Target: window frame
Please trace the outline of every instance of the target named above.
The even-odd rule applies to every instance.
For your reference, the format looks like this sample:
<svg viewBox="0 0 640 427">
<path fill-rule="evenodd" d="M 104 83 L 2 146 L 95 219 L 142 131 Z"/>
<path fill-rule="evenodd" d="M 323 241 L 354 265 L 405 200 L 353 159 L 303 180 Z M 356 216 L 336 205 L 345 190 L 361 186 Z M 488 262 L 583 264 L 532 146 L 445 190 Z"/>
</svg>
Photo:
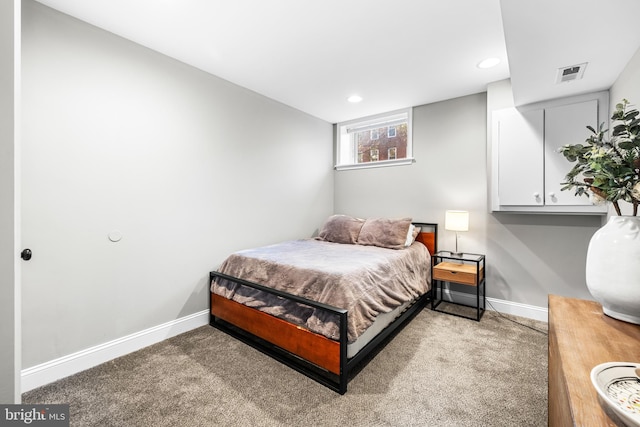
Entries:
<svg viewBox="0 0 640 427">
<path fill-rule="evenodd" d="M 405 165 L 412 164 L 415 160 L 413 156 L 412 125 L 412 108 L 407 108 L 337 123 L 335 127 L 335 170 L 342 170 L 368 168 Z M 373 126 L 384 127 L 394 126 L 393 122 L 402 123 L 406 121 L 407 127 L 407 142 L 406 157 L 401 159 L 371 161 L 369 162 L 358 163 L 358 155 L 355 143 L 352 138 L 352 134 L 356 132 L 361 132 L 372 129 Z"/>
</svg>

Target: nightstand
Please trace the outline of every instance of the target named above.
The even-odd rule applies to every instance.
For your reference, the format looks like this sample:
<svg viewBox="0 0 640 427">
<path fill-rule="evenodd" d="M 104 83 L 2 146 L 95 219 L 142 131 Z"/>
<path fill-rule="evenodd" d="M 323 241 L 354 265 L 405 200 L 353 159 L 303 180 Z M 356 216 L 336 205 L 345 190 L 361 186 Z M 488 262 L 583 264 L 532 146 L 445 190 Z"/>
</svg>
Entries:
<svg viewBox="0 0 640 427">
<path fill-rule="evenodd" d="M 432 256 L 432 270 L 431 274 L 432 284 L 432 293 L 431 306 L 432 310 L 480 321 L 486 307 L 485 260 L 485 255 L 469 253 L 454 254 L 448 251 L 440 251 Z M 444 301 L 444 282 L 452 283 L 475 287 L 476 306 L 459 302 L 453 302 L 450 294 L 448 299 Z M 462 314 L 462 310 L 444 310 L 447 305 L 452 305 L 473 308 L 476 316 L 469 316 Z"/>
</svg>

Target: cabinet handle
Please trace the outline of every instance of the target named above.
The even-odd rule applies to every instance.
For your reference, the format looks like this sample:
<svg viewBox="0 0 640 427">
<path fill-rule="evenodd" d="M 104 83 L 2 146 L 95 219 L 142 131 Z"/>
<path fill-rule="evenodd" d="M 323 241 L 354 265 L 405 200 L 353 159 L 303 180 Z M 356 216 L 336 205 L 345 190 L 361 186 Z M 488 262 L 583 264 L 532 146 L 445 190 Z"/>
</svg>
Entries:
<svg viewBox="0 0 640 427">
<path fill-rule="evenodd" d="M 539 199 L 540 195 L 538 192 L 534 192 L 533 195 L 533 197 L 537 199 L 538 197 Z"/>
<path fill-rule="evenodd" d="M 553 198 L 554 196 L 555 198 L 555 193 L 554 192 L 550 192 L 549 195 L 549 197 Z"/>
</svg>

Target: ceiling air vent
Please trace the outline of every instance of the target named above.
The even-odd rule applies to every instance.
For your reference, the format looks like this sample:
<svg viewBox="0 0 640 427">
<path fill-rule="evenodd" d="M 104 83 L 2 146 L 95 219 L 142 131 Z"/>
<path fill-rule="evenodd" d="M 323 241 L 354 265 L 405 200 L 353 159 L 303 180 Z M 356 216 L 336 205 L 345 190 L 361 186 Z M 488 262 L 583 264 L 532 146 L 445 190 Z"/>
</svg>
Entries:
<svg viewBox="0 0 640 427">
<path fill-rule="evenodd" d="M 568 82 L 578 80 L 582 78 L 586 67 L 587 63 L 579 64 L 558 69 L 556 83 Z"/>
</svg>

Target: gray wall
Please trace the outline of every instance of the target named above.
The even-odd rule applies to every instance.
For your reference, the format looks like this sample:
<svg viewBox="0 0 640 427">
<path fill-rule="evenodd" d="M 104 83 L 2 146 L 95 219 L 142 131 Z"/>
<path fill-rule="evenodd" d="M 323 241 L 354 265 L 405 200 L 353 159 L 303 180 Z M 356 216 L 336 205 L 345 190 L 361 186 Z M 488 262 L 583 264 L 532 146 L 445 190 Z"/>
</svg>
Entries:
<svg viewBox="0 0 640 427">
<path fill-rule="evenodd" d="M 19 106 L 20 22 L 20 1 L 0 1 L 0 343 L 0 403 L 20 403 L 20 366 L 19 271 L 17 248 L 19 243 L 17 207 L 15 201 L 19 185 L 15 178 L 19 148 Z"/>
<path fill-rule="evenodd" d="M 461 209 L 470 211 L 470 232 L 460 233 L 459 249 L 468 252 L 486 253 L 487 201 L 485 150 L 486 133 L 486 93 L 472 95 L 413 108 L 413 150 L 416 162 L 407 166 L 341 171 L 335 172 L 335 212 L 365 217 L 382 216 L 410 216 L 418 221 L 440 223 L 439 248 L 443 250 L 453 250 L 455 246 L 455 233 L 444 230 L 445 211 L 449 209 Z M 462 287 L 456 291 L 465 291 Z"/>
<path fill-rule="evenodd" d="M 413 150 L 416 161 L 413 165 L 368 169 L 335 171 L 335 212 L 365 217 L 378 216 L 411 216 L 416 220 L 443 223 L 445 209 L 466 209 L 470 211 L 470 232 L 461 237 L 460 246 L 468 251 L 478 249 L 484 226 L 482 219 L 486 204 L 486 189 L 483 184 L 486 175 L 484 142 L 486 132 L 485 127 L 486 95 L 484 93 L 413 108 Z M 453 234 L 442 231 L 440 242 L 442 248 L 449 248 L 454 243 Z"/>
<path fill-rule="evenodd" d="M 23 243 L 34 250 L 34 259 L 23 266 L 23 363 L 26 368 L 206 309 L 208 305 L 207 275 L 233 250 L 312 235 L 333 210 L 332 125 L 28 0 L 24 3 L 23 20 Z M 117 243 L 109 241 L 108 234 L 117 229 L 124 237 Z"/>
<path fill-rule="evenodd" d="M 615 105 L 623 99 L 629 100 L 635 107 L 640 109 L 640 84 L 638 81 L 638 76 L 640 72 L 640 48 L 631 59 L 624 70 L 619 76 L 611 88 L 610 91 L 611 111 L 614 111 Z"/>
<path fill-rule="evenodd" d="M 462 209 L 470 211 L 470 232 L 460 233 L 459 249 L 469 252 L 478 252 L 487 254 L 487 295 L 493 298 L 540 307 L 547 307 L 547 294 L 553 293 L 582 298 L 590 298 L 584 279 L 584 263 L 588 241 L 601 224 L 601 217 L 507 214 L 489 214 L 487 187 L 489 175 L 486 159 L 487 141 L 487 109 L 505 108 L 504 91 L 510 92 L 510 84 L 502 82 L 485 93 L 454 99 L 414 108 L 414 148 L 416 163 L 410 166 L 335 172 L 335 212 L 363 216 L 408 215 L 421 221 L 438 222 L 441 226 L 439 247 L 446 250 L 454 247 L 454 233 L 444 230 L 444 214 L 446 209 Z M 454 290 L 464 291 L 463 287 Z"/>
<path fill-rule="evenodd" d="M 615 105 L 623 99 L 627 99 L 635 108 L 640 109 L 640 83 L 637 78 L 640 74 L 640 48 L 631 59 L 624 70 L 619 76 L 616 81 L 611 87 L 610 92 L 611 112 L 615 111 Z M 622 202 L 620 205 L 622 214 L 632 215 L 632 205 Z M 615 215 L 615 211 L 610 208 L 610 214 Z"/>
</svg>

